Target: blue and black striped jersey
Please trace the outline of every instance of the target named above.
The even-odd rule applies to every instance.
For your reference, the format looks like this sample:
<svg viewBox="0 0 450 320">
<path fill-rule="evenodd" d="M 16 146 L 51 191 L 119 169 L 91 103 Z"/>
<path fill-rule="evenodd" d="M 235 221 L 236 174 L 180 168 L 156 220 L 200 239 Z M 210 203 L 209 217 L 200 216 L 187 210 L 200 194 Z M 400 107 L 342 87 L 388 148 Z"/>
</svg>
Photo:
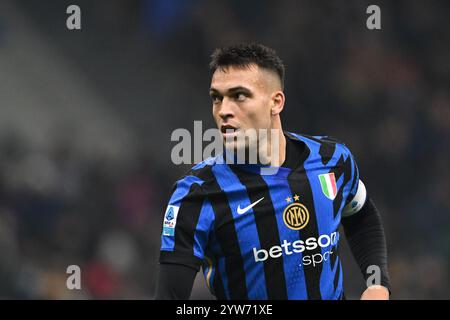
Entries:
<svg viewBox="0 0 450 320">
<path fill-rule="evenodd" d="M 340 223 L 343 209 L 357 193 L 359 177 L 358 168 L 351 153 L 345 145 L 329 137 L 301 135 L 285 132 L 286 140 L 300 150 L 293 166 L 281 166 L 274 175 L 262 175 L 259 165 L 232 165 L 219 161 L 221 156 L 210 158 L 196 165 L 176 184 L 164 217 L 160 263 L 178 263 L 202 269 L 211 292 L 219 299 L 340 299 L 343 294 L 343 274 L 338 252 Z"/>
</svg>

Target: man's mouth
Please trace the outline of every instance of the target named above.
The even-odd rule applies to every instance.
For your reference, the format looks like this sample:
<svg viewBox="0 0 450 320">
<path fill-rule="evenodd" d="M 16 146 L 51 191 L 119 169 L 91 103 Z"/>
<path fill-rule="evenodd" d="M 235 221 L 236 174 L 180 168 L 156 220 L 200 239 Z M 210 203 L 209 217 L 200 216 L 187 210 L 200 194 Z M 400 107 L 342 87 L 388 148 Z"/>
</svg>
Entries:
<svg viewBox="0 0 450 320">
<path fill-rule="evenodd" d="M 221 129 L 222 134 L 224 138 L 229 138 L 235 136 L 240 130 L 240 129 L 228 124 L 224 125 L 222 125 L 220 129 Z"/>
</svg>

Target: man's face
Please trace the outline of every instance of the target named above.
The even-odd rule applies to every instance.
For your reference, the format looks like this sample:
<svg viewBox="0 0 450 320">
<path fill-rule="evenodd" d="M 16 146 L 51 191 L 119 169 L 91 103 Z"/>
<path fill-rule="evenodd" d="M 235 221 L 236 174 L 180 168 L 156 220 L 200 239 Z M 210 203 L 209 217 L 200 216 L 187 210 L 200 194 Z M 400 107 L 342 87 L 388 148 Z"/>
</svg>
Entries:
<svg viewBox="0 0 450 320">
<path fill-rule="evenodd" d="M 280 89 L 278 81 L 275 75 L 269 71 L 259 68 L 255 63 L 245 67 L 237 66 L 230 66 L 224 69 L 217 69 L 212 76 L 210 94 L 213 104 L 213 116 L 219 130 L 221 130 L 227 148 L 239 149 L 243 147 L 256 146 L 256 141 L 253 135 L 249 135 L 249 139 L 237 139 L 251 129 L 265 129 L 270 131 L 272 124 L 271 112 L 273 92 Z"/>
</svg>

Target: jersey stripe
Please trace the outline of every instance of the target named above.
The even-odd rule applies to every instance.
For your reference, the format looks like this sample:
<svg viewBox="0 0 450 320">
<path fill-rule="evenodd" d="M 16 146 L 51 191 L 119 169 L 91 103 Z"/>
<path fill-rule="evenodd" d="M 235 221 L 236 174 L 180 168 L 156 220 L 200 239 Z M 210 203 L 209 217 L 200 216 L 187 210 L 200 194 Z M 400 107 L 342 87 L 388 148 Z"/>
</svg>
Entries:
<svg viewBox="0 0 450 320">
<path fill-rule="evenodd" d="M 309 223 L 304 228 L 298 231 L 300 239 L 306 242 L 306 239 L 312 237 L 317 239 L 320 234 L 318 228 L 318 223 L 319 217 L 316 213 L 315 204 L 313 197 L 313 193 L 308 172 L 309 169 L 308 160 L 313 154 L 311 147 L 312 143 L 307 143 L 302 136 L 296 136 L 299 140 L 303 141 L 308 145 L 309 153 L 305 161 L 300 164 L 300 166 L 289 175 L 288 179 L 290 187 L 293 193 L 299 195 L 302 203 L 307 206 L 310 216 L 315 216 L 317 219 L 310 219 Z M 308 295 L 308 299 L 317 300 L 323 299 L 322 298 L 320 287 L 320 280 L 323 263 L 315 266 L 311 264 L 303 264 Z M 322 253 L 321 252 L 320 246 L 315 249 L 307 252 L 311 256 Z M 320 189 L 319 192 L 323 193 Z"/>
<path fill-rule="evenodd" d="M 214 291 L 213 293 L 215 294 L 216 298 L 222 300 L 229 299 L 229 295 L 225 292 L 224 286 L 222 278 L 226 279 L 226 275 L 221 275 L 222 268 L 219 266 L 221 265 L 218 260 L 215 267 L 214 284 L 213 282 Z M 221 258 L 222 261 L 225 258 Z"/>
<path fill-rule="evenodd" d="M 243 259 L 240 253 L 240 248 L 234 223 L 229 223 L 233 221 L 233 216 L 226 194 L 221 190 L 219 185 L 212 170 L 208 170 L 206 174 L 211 175 L 213 179 L 207 179 L 212 182 L 208 184 L 209 189 L 208 194 L 216 216 L 216 220 L 214 233 L 225 256 L 225 259 L 219 259 L 219 267 L 225 294 L 228 299 L 247 299 L 247 292 Z M 215 165 L 213 168 L 224 165 Z"/>
<path fill-rule="evenodd" d="M 280 239 L 279 240 L 280 244 L 283 244 L 285 240 L 289 243 L 299 240 L 299 232 L 290 229 L 284 224 L 283 217 L 283 212 L 287 204 L 284 199 L 288 196 L 292 195 L 287 179 L 283 181 L 271 176 L 267 175 L 263 177 L 269 187 L 269 191 L 272 199 L 276 199 L 283 202 L 283 205 L 278 207 L 276 216 Z M 307 299 L 305 276 L 303 269 L 300 265 L 300 261 L 302 260 L 302 253 L 294 253 L 290 255 L 282 255 L 285 276 L 286 274 L 291 276 L 285 280 L 287 295 L 287 299 L 302 300 Z"/>
<path fill-rule="evenodd" d="M 194 248 L 194 255 L 198 257 L 203 259 L 205 255 L 204 248 L 207 247 L 210 230 L 211 230 L 214 223 L 215 216 L 211 205 L 209 199 L 205 198 L 198 220 L 198 222 L 195 228 L 194 245 L 193 250 Z"/>
<path fill-rule="evenodd" d="M 223 291 L 223 295 L 224 299 L 231 300 L 229 299 L 234 299 L 234 293 L 231 297 L 230 291 L 228 275 L 227 270 L 227 259 L 224 257 L 222 257 L 218 259 L 217 267 L 218 271 L 217 274 L 220 281 L 220 282 L 216 283 L 216 286 L 220 286 L 220 284 Z M 218 294 L 220 294 L 219 291 Z"/>
<path fill-rule="evenodd" d="M 184 197 L 181 203 L 175 229 L 175 242 L 174 251 L 194 254 L 194 237 L 201 210 L 204 202 L 201 196 L 200 185 L 196 184 L 192 184 L 189 191 L 188 195 Z M 203 258 L 202 254 L 199 258 Z M 190 213 L 188 214 L 182 214 L 184 213 Z"/>
<path fill-rule="evenodd" d="M 351 173 L 352 169 L 351 167 L 350 156 L 345 161 L 341 155 L 341 157 L 335 167 L 336 168 L 329 171 L 335 173 L 336 181 L 342 180 L 342 183 L 339 183 L 338 192 L 333 204 L 334 217 L 336 217 L 340 211 L 345 205 L 343 196 L 345 188 L 349 188 L 348 184 L 352 177 Z"/>
<path fill-rule="evenodd" d="M 351 177 L 349 169 L 350 159 L 347 155 L 347 149 L 340 145 L 334 149 L 333 157 L 327 162 L 333 169 L 330 170 L 325 167 L 315 168 L 306 164 L 306 174 L 311 183 L 311 189 L 314 196 L 314 204 L 316 211 L 321 213 L 316 215 L 318 230 L 319 234 L 330 234 L 338 230 L 340 221 L 340 216 L 336 216 L 344 206 L 343 197 L 344 189 L 349 187 L 348 183 Z M 336 292 L 342 291 L 342 287 L 336 287 L 329 279 L 337 278 L 335 264 L 331 263 L 332 259 L 328 259 L 327 261 L 323 261 L 321 266 L 320 281 L 320 291 L 322 299 L 331 299 L 335 297 Z M 322 195 L 318 175 L 333 172 L 336 180 L 338 189 L 336 198 L 332 201 L 320 198 Z M 307 143 L 312 153 L 310 157 L 316 158 L 320 149 L 325 150 L 324 144 L 329 144 L 333 141 L 312 139 L 315 143 Z M 333 258 L 338 255 L 338 249 L 333 245 L 329 247 L 321 249 L 322 254 L 331 250 Z M 300 137 L 297 138 L 304 140 L 310 137 Z M 314 179 L 317 179 L 317 183 L 314 183 Z M 343 283 L 336 282 L 338 285 Z M 329 212 L 333 214 L 328 216 Z"/>
<path fill-rule="evenodd" d="M 250 200 L 245 187 L 228 165 L 221 165 L 213 168 L 213 172 L 220 187 L 226 194 L 233 217 L 239 245 L 240 249 L 240 253 L 242 256 L 242 249 L 246 243 L 250 243 L 257 248 L 260 249 L 257 226 L 253 217 L 252 209 L 244 213 L 246 216 L 238 214 L 238 207 L 244 208 L 248 206 L 252 203 Z M 254 265 L 250 255 L 243 258 L 244 264 L 245 276 L 248 299 L 255 299 L 259 297 L 261 299 L 267 299 L 266 286 L 264 279 L 261 275 L 264 272 L 263 265 Z"/>
<path fill-rule="evenodd" d="M 338 257 L 338 259 L 336 266 L 335 276 L 333 282 L 333 283 L 336 289 L 334 299 L 339 299 L 339 297 L 341 297 L 344 291 L 343 288 L 343 277 L 342 266 L 340 261 Z"/>
<path fill-rule="evenodd" d="M 259 237 L 259 242 L 262 248 L 268 250 L 272 247 L 280 244 L 280 239 L 277 221 L 275 215 L 274 208 L 267 184 L 260 175 L 251 174 L 242 170 L 238 170 L 235 166 L 231 166 L 233 171 L 237 176 L 242 184 L 247 188 L 249 198 L 252 204 L 263 197 L 262 201 L 252 208 Z M 263 261 L 264 267 L 267 294 L 269 299 L 287 299 L 287 294 L 283 263 L 283 259 L 269 259 Z"/>
<path fill-rule="evenodd" d="M 181 180 L 177 181 L 174 188 L 175 189 L 169 201 L 169 205 L 173 205 L 176 206 L 181 207 L 183 200 L 188 197 L 192 187 L 196 185 L 200 185 L 204 182 L 200 178 L 190 175 Z M 171 236 L 170 237 L 161 235 L 161 249 L 167 251 L 173 251 L 175 244 L 175 238 Z M 190 252 L 189 247 L 186 251 Z"/>
</svg>

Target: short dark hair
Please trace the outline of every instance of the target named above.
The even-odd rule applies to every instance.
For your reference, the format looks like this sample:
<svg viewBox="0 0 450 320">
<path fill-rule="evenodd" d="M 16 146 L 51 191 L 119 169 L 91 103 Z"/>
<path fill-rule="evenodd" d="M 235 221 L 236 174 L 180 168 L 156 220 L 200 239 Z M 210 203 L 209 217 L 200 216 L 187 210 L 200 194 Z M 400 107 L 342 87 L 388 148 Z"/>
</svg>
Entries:
<svg viewBox="0 0 450 320">
<path fill-rule="evenodd" d="M 273 71 L 279 76 L 282 88 L 284 88 L 284 80 L 285 68 L 283 62 L 278 56 L 275 50 L 260 44 L 252 43 L 250 44 L 241 44 L 225 47 L 215 49 L 211 57 L 211 61 L 209 65 L 212 74 L 219 68 L 225 68 L 229 66 L 240 66 L 245 67 L 255 63 L 259 67 Z"/>
</svg>

